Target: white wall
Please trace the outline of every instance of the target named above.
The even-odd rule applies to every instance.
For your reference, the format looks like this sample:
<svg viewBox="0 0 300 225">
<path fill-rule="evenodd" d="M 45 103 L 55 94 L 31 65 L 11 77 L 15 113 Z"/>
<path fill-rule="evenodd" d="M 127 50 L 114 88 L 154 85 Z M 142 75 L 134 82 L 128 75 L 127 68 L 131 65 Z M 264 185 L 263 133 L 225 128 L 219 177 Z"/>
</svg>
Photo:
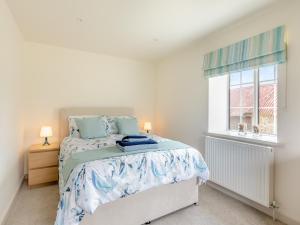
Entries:
<svg viewBox="0 0 300 225">
<path fill-rule="evenodd" d="M 23 155 L 20 145 L 26 150 L 30 144 L 41 142 L 39 131 L 41 126 L 47 124 L 53 126 L 55 137 L 51 140 L 56 141 L 58 132 L 58 111 L 60 107 L 77 106 L 131 106 L 135 108 L 136 114 L 141 120 L 141 125 L 144 120 L 153 121 L 155 104 L 156 127 L 161 135 L 179 139 L 192 145 L 204 152 L 204 143 L 203 132 L 207 131 L 208 117 L 208 81 L 203 77 L 202 66 L 202 60 L 205 53 L 212 50 L 232 43 L 282 24 L 287 24 L 289 44 L 287 72 L 287 108 L 279 111 L 279 140 L 285 145 L 276 151 L 276 170 L 275 193 L 276 200 L 280 203 L 280 213 L 296 221 L 300 221 L 298 202 L 300 201 L 300 181 L 299 177 L 300 167 L 299 133 L 300 119 L 300 103 L 298 99 L 300 95 L 300 69 L 297 65 L 299 60 L 300 44 L 299 14 L 300 2 L 296 0 L 282 2 L 263 12 L 217 32 L 164 60 L 158 67 L 156 81 L 154 76 L 155 72 L 153 65 L 136 61 L 33 43 L 25 43 L 25 61 L 24 74 L 22 74 L 22 53 L 23 41 L 18 29 L 4 1 L 0 0 L 0 77 L 0 100 L 1 104 L 0 117 L 0 223 L 2 219 L 23 175 Z M 22 105 L 24 105 L 24 114 L 22 120 Z M 24 133 L 24 145 L 21 143 Z M 23 133 L 23 124 L 25 128 Z"/>
<path fill-rule="evenodd" d="M 284 145 L 276 150 L 275 198 L 279 202 L 281 215 L 290 218 L 292 223 L 296 221 L 300 222 L 299 204 L 300 200 L 300 181 L 299 177 L 300 169 L 300 142 L 299 138 L 300 120 L 300 103 L 299 99 L 300 93 L 300 69 L 299 65 L 300 51 L 300 29 L 299 25 L 300 17 L 299 11 L 300 7 L 300 1 L 294 0 L 278 2 L 273 6 L 251 17 L 246 18 L 233 25 L 212 34 L 164 60 L 158 67 L 157 83 L 158 82 L 156 113 L 156 125 L 160 134 L 171 137 L 180 139 L 198 148 L 204 153 L 204 138 L 203 133 L 207 131 L 208 112 L 208 82 L 203 76 L 202 65 L 203 55 L 208 52 L 273 28 L 279 25 L 286 24 L 288 35 L 287 95 L 286 108 L 279 111 L 279 119 L 278 130 L 279 139 Z"/>
<path fill-rule="evenodd" d="M 228 127 L 228 94 L 229 94 L 228 90 L 228 86 L 229 82 L 228 83 L 229 76 L 227 75 L 223 75 L 225 76 L 217 76 L 209 79 L 208 84 L 208 113 L 209 111 L 208 120 L 208 131 L 213 133 L 226 131 Z"/>
<path fill-rule="evenodd" d="M 137 116 L 140 120 L 140 126 L 145 120 L 154 121 L 155 81 L 155 73 L 154 66 L 150 64 L 122 58 L 120 58 L 51 46 L 34 43 L 25 43 L 25 73 L 23 84 L 26 89 L 24 93 L 25 117 L 25 148 L 34 143 L 40 143 L 39 132 L 42 125 L 51 125 L 54 129 L 54 138 L 49 139 L 53 141 L 57 140 L 58 134 L 58 115 L 59 109 L 63 107 L 82 106 L 117 106 L 133 107 Z"/>
<path fill-rule="evenodd" d="M 9 207 L 19 187 L 23 177 L 23 162 L 21 149 L 23 129 L 22 130 L 21 105 L 21 87 L 20 83 L 21 79 L 22 63 L 22 55 L 23 39 L 7 6 L 3 0 L 0 0 L 0 73 L 0 224 L 2 223 Z"/>
</svg>

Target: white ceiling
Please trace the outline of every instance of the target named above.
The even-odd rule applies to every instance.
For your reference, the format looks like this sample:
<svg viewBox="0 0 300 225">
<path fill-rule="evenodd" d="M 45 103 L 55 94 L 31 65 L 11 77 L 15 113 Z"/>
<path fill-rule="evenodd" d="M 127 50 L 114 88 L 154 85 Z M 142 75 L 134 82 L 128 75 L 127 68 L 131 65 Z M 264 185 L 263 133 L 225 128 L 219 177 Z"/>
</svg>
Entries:
<svg viewBox="0 0 300 225">
<path fill-rule="evenodd" d="M 219 28 L 268 5 L 277 0 L 6 0 L 14 15 L 23 33 L 26 40 L 94 52 L 144 60 L 158 60 L 173 51 Z"/>
</svg>

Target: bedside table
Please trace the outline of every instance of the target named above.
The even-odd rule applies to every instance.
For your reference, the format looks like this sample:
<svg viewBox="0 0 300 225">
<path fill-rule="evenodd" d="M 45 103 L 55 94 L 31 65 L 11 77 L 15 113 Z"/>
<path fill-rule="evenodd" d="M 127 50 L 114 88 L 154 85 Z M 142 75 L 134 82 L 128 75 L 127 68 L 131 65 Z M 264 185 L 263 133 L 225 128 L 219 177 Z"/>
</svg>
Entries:
<svg viewBox="0 0 300 225">
<path fill-rule="evenodd" d="M 40 184 L 56 181 L 58 180 L 58 163 L 59 145 L 58 143 L 54 143 L 50 145 L 45 145 L 45 146 L 41 144 L 36 145 L 32 145 L 29 149 L 28 158 L 28 183 L 29 187 Z"/>
</svg>

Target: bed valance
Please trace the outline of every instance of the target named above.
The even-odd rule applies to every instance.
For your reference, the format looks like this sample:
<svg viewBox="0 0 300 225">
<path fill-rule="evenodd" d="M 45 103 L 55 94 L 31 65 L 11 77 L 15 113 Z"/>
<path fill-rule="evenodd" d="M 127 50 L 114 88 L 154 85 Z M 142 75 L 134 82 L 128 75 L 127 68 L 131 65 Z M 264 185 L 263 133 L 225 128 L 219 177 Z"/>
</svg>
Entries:
<svg viewBox="0 0 300 225">
<path fill-rule="evenodd" d="M 204 60 L 203 64 L 204 68 L 204 74 L 206 77 L 210 77 L 222 75 L 228 72 L 236 71 L 249 68 L 251 67 L 269 64 L 278 64 L 286 62 L 286 51 L 285 30 L 285 26 L 280 26 L 274 29 L 236 43 L 223 48 L 218 49 L 209 53 L 204 56 Z"/>
</svg>

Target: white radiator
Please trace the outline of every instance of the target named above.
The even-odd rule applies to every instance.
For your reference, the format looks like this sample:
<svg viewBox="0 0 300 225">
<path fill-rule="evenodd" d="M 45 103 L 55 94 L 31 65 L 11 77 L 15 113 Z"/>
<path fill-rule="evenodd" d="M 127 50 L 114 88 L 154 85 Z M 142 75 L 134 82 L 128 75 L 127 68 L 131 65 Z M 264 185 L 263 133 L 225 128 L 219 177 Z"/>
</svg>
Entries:
<svg viewBox="0 0 300 225">
<path fill-rule="evenodd" d="M 251 200 L 268 207 L 273 200 L 273 169 L 274 153 L 272 148 L 270 147 L 234 141 L 220 138 L 216 138 L 207 136 L 205 142 L 206 147 L 205 152 L 206 161 L 210 171 L 210 180 L 215 183 Z"/>
</svg>

